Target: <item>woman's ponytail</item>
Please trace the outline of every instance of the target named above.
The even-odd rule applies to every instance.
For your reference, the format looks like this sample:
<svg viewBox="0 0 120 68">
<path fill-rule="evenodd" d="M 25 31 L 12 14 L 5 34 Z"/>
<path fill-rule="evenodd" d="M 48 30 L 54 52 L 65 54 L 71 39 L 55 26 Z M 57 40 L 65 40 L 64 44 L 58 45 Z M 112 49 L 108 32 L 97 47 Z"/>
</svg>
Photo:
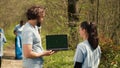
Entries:
<svg viewBox="0 0 120 68">
<path fill-rule="evenodd" d="M 97 33 L 97 28 L 96 24 L 91 22 L 89 23 L 86 21 L 85 21 L 81 23 L 81 28 L 85 29 L 87 31 L 88 35 L 88 41 L 92 48 L 95 49 L 96 49 L 99 43 L 98 32 Z"/>
</svg>

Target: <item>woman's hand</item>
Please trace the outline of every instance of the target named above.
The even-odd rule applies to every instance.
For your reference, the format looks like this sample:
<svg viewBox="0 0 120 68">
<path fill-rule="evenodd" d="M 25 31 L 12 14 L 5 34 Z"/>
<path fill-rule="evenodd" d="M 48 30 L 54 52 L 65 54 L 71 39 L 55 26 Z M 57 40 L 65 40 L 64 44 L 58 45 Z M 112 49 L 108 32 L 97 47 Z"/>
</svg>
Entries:
<svg viewBox="0 0 120 68">
<path fill-rule="evenodd" d="M 49 56 L 55 53 L 55 51 L 50 50 L 48 51 L 44 51 L 42 54 L 42 56 Z"/>
</svg>

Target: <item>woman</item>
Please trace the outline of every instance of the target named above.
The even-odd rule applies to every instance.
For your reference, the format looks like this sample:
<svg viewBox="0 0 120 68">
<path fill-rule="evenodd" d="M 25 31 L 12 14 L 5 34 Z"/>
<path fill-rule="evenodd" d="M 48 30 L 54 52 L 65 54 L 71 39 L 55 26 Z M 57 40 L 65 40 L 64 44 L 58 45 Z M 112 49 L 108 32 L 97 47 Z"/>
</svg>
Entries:
<svg viewBox="0 0 120 68">
<path fill-rule="evenodd" d="M 26 16 L 28 20 L 26 24 L 24 26 L 22 33 L 22 39 L 23 55 L 23 67 L 26 68 L 42 68 L 43 66 L 43 56 L 48 56 L 53 54 L 55 52 L 51 50 L 49 51 L 44 51 L 42 46 L 41 41 L 40 33 L 38 31 L 38 27 L 37 25 L 42 23 L 43 19 L 45 15 L 45 9 L 43 7 L 39 6 L 34 6 L 30 8 L 29 8 L 26 13 Z"/>
<path fill-rule="evenodd" d="M 99 41 L 98 37 L 97 28 L 95 24 L 93 23 L 89 23 L 86 21 L 85 21 L 81 23 L 80 28 L 80 35 L 83 39 L 84 41 L 78 44 L 75 55 L 74 60 L 74 68 L 98 68 L 98 66 L 100 62 L 101 50 L 99 44 L 98 46 Z"/>
</svg>

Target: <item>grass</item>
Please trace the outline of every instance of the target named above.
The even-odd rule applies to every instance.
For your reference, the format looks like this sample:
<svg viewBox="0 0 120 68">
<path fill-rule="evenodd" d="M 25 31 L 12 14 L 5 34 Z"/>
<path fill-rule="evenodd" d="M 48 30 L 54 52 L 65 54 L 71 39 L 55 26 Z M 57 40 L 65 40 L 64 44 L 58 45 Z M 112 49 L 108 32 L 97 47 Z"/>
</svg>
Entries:
<svg viewBox="0 0 120 68">
<path fill-rule="evenodd" d="M 73 61 L 74 51 L 73 50 L 69 50 L 67 51 L 60 51 L 56 53 L 55 54 L 48 57 L 44 57 L 45 61 L 44 66 L 44 68 L 73 68 Z"/>
</svg>

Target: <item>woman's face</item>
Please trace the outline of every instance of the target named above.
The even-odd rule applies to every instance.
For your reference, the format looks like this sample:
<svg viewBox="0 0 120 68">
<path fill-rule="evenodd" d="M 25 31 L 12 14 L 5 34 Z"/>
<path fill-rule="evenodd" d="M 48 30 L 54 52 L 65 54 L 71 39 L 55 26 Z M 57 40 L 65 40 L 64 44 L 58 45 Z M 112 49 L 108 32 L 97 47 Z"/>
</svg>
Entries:
<svg viewBox="0 0 120 68">
<path fill-rule="evenodd" d="M 79 28 L 80 36 L 83 37 L 86 35 L 86 30 L 82 28 Z"/>
</svg>

